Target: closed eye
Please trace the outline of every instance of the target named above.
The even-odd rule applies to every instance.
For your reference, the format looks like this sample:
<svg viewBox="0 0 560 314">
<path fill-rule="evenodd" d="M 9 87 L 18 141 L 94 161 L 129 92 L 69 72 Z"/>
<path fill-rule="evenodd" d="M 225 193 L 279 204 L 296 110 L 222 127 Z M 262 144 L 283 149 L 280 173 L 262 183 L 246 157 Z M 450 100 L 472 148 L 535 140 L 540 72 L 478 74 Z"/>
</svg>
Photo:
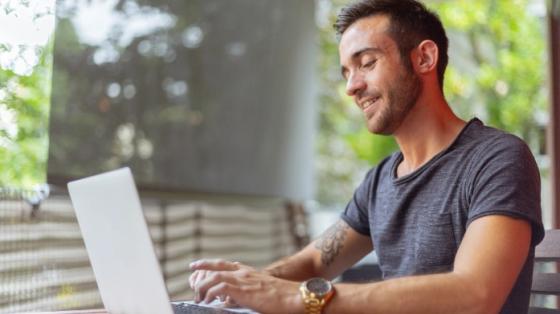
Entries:
<svg viewBox="0 0 560 314">
<path fill-rule="evenodd" d="M 374 66 L 375 65 L 377 60 L 373 60 L 371 61 L 370 61 L 364 64 L 362 67 L 366 68 L 370 68 Z"/>
</svg>

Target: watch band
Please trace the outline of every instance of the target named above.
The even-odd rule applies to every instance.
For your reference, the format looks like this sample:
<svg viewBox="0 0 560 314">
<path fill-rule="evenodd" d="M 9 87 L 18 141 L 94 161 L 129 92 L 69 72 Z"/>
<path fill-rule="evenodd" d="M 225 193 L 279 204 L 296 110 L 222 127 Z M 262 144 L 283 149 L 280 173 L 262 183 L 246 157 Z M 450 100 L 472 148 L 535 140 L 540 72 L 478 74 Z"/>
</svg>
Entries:
<svg viewBox="0 0 560 314">
<path fill-rule="evenodd" d="M 330 300 L 334 294 L 334 290 L 331 284 L 327 281 L 321 278 L 315 278 L 302 283 L 300 287 L 301 296 L 304 304 L 304 314 L 321 314 L 324 307 Z M 320 280 L 325 282 L 328 284 L 329 290 L 326 292 L 323 291 L 318 294 L 312 291 L 307 288 L 307 283 L 312 280 Z"/>
<path fill-rule="evenodd" d="M 322 309 L 325 304 L 324 300 L 320 300 L 316 298 L 313 296 L 314 297 L 304 299 L 304 303 L 305 309 L 304 313 L 307 314 L 321 314 L 322 310 Z"/>
</svg>

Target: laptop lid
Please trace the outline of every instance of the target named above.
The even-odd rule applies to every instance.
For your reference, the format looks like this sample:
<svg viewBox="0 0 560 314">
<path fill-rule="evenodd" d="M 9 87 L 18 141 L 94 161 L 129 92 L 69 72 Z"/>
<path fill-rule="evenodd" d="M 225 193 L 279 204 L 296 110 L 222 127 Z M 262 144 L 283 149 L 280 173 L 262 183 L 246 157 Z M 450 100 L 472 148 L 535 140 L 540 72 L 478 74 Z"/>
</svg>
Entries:
<svg viewBox="0 0 560 314">
<path fill-rule="evenodd" d="M 68 188 L 73 205 L 105 309 L 110 313 L 137 314 L 172 314 L 173 312 L 157 258 L 154 250 L 133 178 L 129 167 L 70 182 Z"/>
</svg>

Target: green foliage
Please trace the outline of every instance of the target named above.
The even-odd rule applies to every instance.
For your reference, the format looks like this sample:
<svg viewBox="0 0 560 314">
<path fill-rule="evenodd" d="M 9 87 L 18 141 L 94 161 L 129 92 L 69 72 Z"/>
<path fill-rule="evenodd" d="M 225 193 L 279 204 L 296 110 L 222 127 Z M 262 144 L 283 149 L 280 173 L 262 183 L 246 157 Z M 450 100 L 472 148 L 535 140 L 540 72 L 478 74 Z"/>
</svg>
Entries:
<svg viewBox="0 0 560 314">
<path fill-rule="evenodd" d="M 445 93 L 454 110 L 465 120 L 477 115 L 488 124 L 521 135 L 535 148 L 540 144 L 543 124 L 537 117 L 546 112 L 545 63 L 546 57 L 543 23 L 528 10 L 531 0 L 460 0 L 429 2 L 429 6 L 439 13 L 451 39 L 450 64 L 446 73 Z M 320 110 L 321 129 L 317 143 L 318 201 L 328 204 L 345 202 L 363 175 L 364 171 L 398 148 L 391 137 L 371 135 L 367 130 L 361 113 L 344 93 L 344 84 L 339 73 L 338 46 L 332 27 L 336 14 L 342 5 L 348 2 L 344 0 L 320 0 L 319 3 L 328 5 L 328 16 L 319 28 L 319 41 L 321 52 L 319 67 L 321 81 Z M 19 75 L 8 68 L 0 68 L 0 170 L 0 185 L 21 186 L 30 186 L 44 181 L 47 150 L 47 132 L 52 54 L 52 44 L 39 50 L 40 60 L 30 75 Z M 16 119 L 17 133 L 7 129 L 8 118 Z M 19 47 L 0 46 L 0 54 Z"/>
<path fill-rule="evenodd" d="M 29 188 L 37 184 L 45 182 L 45 175 L 48 140 L 48 119 L 50 92 L 50 82 L 52 55 L 52 44 L 38 48 L 35 52 L 39 57 L 39 61 L 30 75 L 18 74 L 9 68 L 0 68 L 0 122 L 0 179 L 0 186 L 19 187 Z M 15 46 L 2 45 L 0 49 L 0 53 L 20 48 Z"/>
<path fill-rule="evenodd" d="M 0 70 L 0 187 L 25 188 L 30 188 L 45 182 L 48 139 L 48 118 L 50 97 L 52 62 L 52 42 L 43 45 L 17 44 L 10 42 L 2 42 L 0 46 L 1 63 Z M 33 23 L 53 16 L 53 2 L 35 2 L 27 0 L 16 0 L 0 4 L 0 10 L 13 17 L 29 19 L 28 14 L 31 14 Z M 17 32 L 8 25 L 3 25 L 4 28 Z"/>
<path fill-rule="evenodd" d="M 463 42 L 467 44 L 467 50 L 457 46 L 450 51 L 451 63 L 445 83 L 445 93 L 453 108 L 465 118 L 477 114 L 488 124 L 522 136 L 536 149 L 539 141 L 532 136 L 544 127 L 543 121 L 539 121 L 539 114 L 546 115 L 547 95 L 545 80 L 545 63 L 546 57 L 544 23 L 528 9 L 535 1 L 523 0 L 509 1 L 499 0 L 487 1 L 477 0 L 433 3 L 432 7 L 439 13 L 451 39 L 451 45 Z"/>
<path fill-rule="evenodd" d="M 527 8 L 536 2 L 529 0 L 459 0 L 455 1 L 427 1 L 427 5 L 439 14 L 450 38 L 450 63 L 446 73 L 444 93 L 453 110 L 462 118 L 468 120 L 476 115 L 489 125 L 523 136 L 536 151 L 542 146 L 543 129 L 546 117 L 547 94 L 545 80 L 545 63 L 546 57 L 544 23 Z M 370 134 L 367 130 L 362 115 L 350 99 L 344 95 L 344 83 L 339 73 L 337 42 L 332 28 L 337 12 L 348 1 L 338 0 L 322 0 L 330 5 L 328 22 L 320 26 L 320 44 L 322 53 L 320 65 L 320 77 L 322 81 L 320 113 L 321 129 L 317 146 L 319 158 L 318 169 L 319 188 L 317 198 L 322 203 L 329 204 L 346 202 L 366 169 L 376 164 L 398 148 L 392 138 Z"/>
</svg>

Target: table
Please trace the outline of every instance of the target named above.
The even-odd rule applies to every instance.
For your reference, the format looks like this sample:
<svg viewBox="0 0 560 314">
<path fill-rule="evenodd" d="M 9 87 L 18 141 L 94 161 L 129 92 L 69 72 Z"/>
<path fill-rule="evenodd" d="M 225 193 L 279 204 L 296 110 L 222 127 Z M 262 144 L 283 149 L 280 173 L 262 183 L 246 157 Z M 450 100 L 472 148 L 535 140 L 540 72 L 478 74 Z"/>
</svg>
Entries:
<svg viewBox="0 0 560 314">
<path fill-rule="evenodd" d="M 109 314 L 105 311 L 107 310 L 99 309 L 94 309 L 90 310 L 77 310 L 67 311 L 47 312 L 39 312 L 21 313 L 24 314 Z"/>
</svg>

